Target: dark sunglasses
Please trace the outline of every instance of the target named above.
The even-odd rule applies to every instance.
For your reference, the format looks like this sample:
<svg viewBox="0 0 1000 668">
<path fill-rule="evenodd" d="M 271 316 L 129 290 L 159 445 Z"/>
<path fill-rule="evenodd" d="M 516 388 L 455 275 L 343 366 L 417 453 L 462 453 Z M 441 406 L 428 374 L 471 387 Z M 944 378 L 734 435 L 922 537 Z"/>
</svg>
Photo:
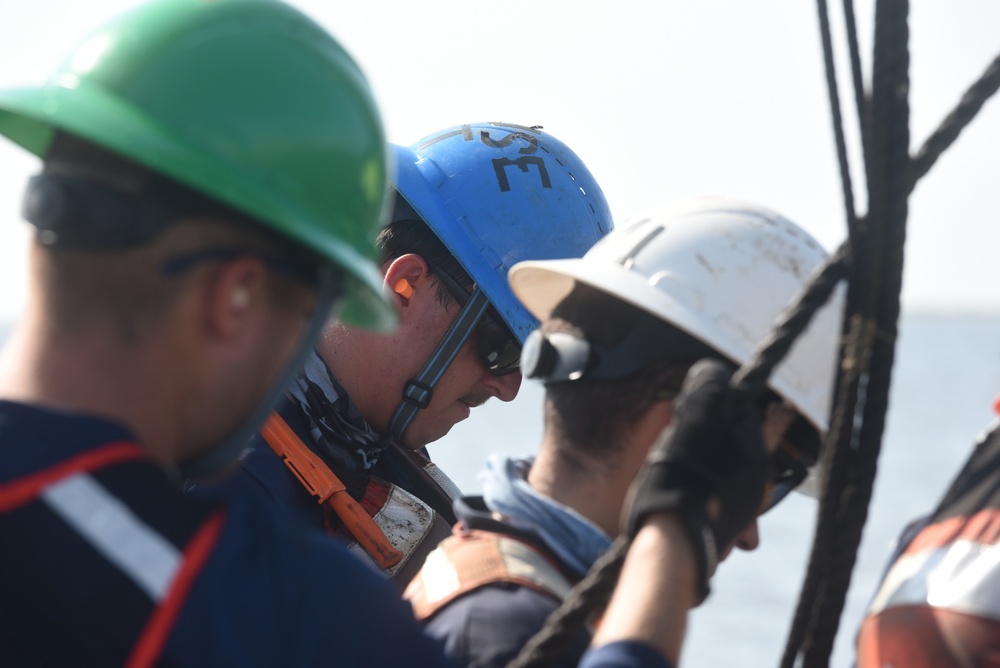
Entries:
<svg viewBox="0 0 1000 668">
<path fill-rule="evenodd" d="M 477 325 L 479 336 L 477 352 L 488 371 L 495 376 L 502 376 L 519 371 L 521 346 L 517 339 L 501 321 L 494 308 L 490 307 L 486 314 L 482 317 Z M 428 263 L 431 272 L 436 275 L 463 308 L 472 295 L 456 279 L 434 265 Z"/>
<path fill-rule="evenodd" d="M 770 510 L 775 506 L 804 481 L 808 474 L 808 469 L 800 459 L 781 449 L 779 449 L 771 455 L 771 462 L 773 470 L 771 481 L 772 485 L 770 495 L 766 498 L 758 515 L 762 514 Z"/>
</svg>

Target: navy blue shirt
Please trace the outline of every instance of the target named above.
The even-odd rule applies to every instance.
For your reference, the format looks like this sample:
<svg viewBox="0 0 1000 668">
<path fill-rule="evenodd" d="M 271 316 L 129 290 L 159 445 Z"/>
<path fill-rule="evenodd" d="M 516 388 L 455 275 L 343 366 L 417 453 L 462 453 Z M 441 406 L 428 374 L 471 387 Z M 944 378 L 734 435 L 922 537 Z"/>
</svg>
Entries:
<svg viewBox="0 0 1000 668">
<path fill-rule="evenodd" d="M 278 521 L 273 505 L 253 495 L 222 501 L 182 493 L 171 473 L 149 460 L 126 429 L 103 419 L 0 401 L 0 665 L 118 665 L 128 664 L 266 666 L 452 666 L 435 642 L 421 633 L 408 608 L 387 580 L 319 532 L 301 531 L 298 524 Z M 657 654 L 643 645 L 628 643 L 607 646 L 587 656 L 588 666 L 665 666 Z"/>
<path fill-rule="evenodd" d="M 387 581 L 323 535 L 278 522 L 272 505 L 250 495 L 223 503 L 183 494 L 165 470 L 148 460 L 123 428 L 99 419 L 0 401 L 0 665 L 123 665 L 144 643 L 157 659 L 168 665 L 346 665 L 357 666 L 450 665 L 434 642 L 422 635 L 408 608 Z M 97 460 L 115 460 L 109 465 L 93 465 Z M 394 642 L 384 642 L 389 628 Z"/>
</svg>

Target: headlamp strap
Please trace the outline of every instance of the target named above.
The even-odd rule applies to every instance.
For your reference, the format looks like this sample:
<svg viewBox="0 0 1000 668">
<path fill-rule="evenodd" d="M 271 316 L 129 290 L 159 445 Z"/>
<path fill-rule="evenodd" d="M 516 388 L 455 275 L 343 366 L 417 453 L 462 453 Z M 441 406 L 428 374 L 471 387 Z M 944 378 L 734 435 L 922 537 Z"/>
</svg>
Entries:
<svg viewBox="0 0 1000 668">
<path fill-rule="evenodd" d="M 401 443 L 403 435 L 419 410 L 427 407 L 432 399 L 433 389 L 476 327 L 488 308 L 490 303 L 485 293 L 477 287 L 459 313 L 416 378 L 409 379 L 404 388 L 402 399 L 389 423 L 389 434 Z"/>
</svg>

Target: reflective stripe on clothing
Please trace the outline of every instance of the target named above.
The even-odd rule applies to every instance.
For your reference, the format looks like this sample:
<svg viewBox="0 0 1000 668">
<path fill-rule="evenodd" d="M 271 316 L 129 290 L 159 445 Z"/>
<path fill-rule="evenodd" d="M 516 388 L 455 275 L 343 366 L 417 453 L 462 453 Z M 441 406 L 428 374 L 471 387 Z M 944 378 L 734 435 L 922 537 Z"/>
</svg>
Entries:
<svg viewBox="0 0 1000 668">
<path fill-rule="evenodd" d="M 70 475 L 81 472 L 93 471 L 117 463 L 145 458 L 143 451 L 135 444 L 128 442 L 115 442 L 104 445 L 98 449 L 80 453 L 49 468 L 0 484 L 0 512 L 5 512 L 35 500 L 43 488 Z"/>
<path fill-rule="evenodd" d="M 927 527 L 918 534 L 889 571 L 871 606 L 870 615 L 893 607 L 922 604 L 1000 620 L 1000 509 L 983 509 L 969 518 L 955 517 Z"/>
<path fill-rule="evenodd" d="M 160 661 L 192 586 L 215 549 L 224 521 L 224 511 L 197 504 L 169 508 L 142 495 L 179 494 L 161 469 L 148 461 L 140 448 L 129 442 L 114 441 L 73 450 L 74 433 L 68 431 L 38 450 L 49 456 L 38 465 L 23 466 L 16 476 L 0 484 L 0 515 L 6 544 L 1 552 L 7 576 L 2 586 L 6 596 L 0 615 L 10 636 L 0 646 L 0 663 L 75 663 L 74 657 L 86 663 L 147 667 Z M 38 643 L 54 627 L 61 629 L 60 644 Z M 101 426 L 89 420 L 62 418 L 83 425 L 83 432 Z M 33 450 L 25 446 L 5 452 L 10 460 Z M 61 459 L 50 456 L 59 447 L 68 451 Z M 55 570 L 52 564 L 69 556 L 70 560 Z M 57 430 L 61 425 L 55 416 L 47 416 Z M 7 413 L 22 412 L 6 404 Z M 25 431 L 41 434 L 42 428 Z"/>
<path fill-rule="evenodd" d="M 42 491 L 41 497 L 53 510 L 109 561 L 114 564 L 157 603 L 164 598 L 178 571 L 181 561 L 180 552 L 168 541 L 140 519 L 121 501 L 109 493 L 88 474 L 76 474 L 51 485 Z"/>
<path fill-rule="evenodd" d="M 920 529 L 905 532 L 912 538 L 895 557 L 882 582 L 858 634 L 858 668 L 883 668 L 887 666 L 923 668 L 937 668 L 945 666 L 1000 666 L 1000 432 L 995 428 L 981 438 L 931 516 L 919 522 Z"/>
</svg>

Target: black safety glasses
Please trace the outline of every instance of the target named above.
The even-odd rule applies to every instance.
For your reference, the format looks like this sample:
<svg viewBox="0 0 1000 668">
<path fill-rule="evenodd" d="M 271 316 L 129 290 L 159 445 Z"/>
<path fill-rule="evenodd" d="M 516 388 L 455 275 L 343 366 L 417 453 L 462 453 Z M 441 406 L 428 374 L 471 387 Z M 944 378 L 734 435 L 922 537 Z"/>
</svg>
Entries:
<svg viewBox="0 0 1000 668">
<path fill-rule="evenodd" d="M 477 352 L 488 371 L 495 376 L 502 376 L 519 371 L 521 347 L 517 339 L 501 321 L 495 310 L 491 307 L 476 326 L 479 337 Z M 472 296 L 460 283 L 447 273 L 428 262 L 430 269 L 446 287 L 463 308 Z"/>
<path fill-rule="evenodd" d="M 770 510 L 775 506 L 804 481 L 808 474 L 808 470 L 802 460 L 779 448 L 771 457 L 772 471 L 770 496 L 763 502 L 761 511 L 757 514 L 762 514 Z"/>
</svg>

